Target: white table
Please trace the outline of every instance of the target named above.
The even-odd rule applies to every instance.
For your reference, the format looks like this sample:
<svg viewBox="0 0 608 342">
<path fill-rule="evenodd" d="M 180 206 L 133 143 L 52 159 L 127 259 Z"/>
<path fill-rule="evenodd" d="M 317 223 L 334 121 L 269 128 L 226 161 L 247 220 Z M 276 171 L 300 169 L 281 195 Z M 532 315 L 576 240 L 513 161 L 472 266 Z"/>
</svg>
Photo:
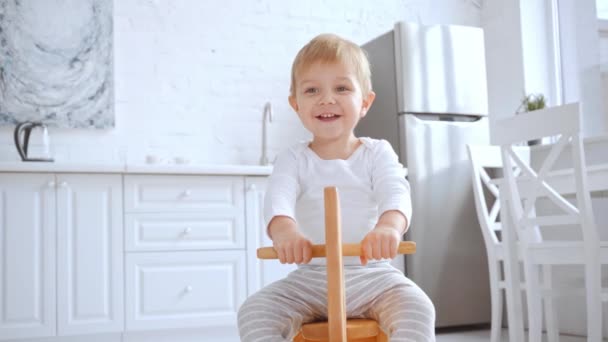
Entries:
<svg viewBox="0 0 608 342">
<path fill-rule="evenodd" d="M 505 260 L 504 269 L 506 281 L 506 303 L 514 310 L 508 310 L 509 333 L 510 341 L 526 341 L 523 322 L 523 316 L 522 297 L 520 287 L 519 263 L 516 251 L 516 238 L 514 229 L 502 229 L 503 241 L 505 245 Z M 584 139 L 584 144 L 588 177 L 589 187 L 592 192 L 599 192 L 608 191 L 608 136 Z M 558 171 L 550 173 L 551 183 L 559 193 L 567 194 L 575 192 L 575 185 L 568 176 L 569 171 Z M 551 147 L 542 145 L 531 148 L 532 165 L 539 160 L 543 160 Z M 508 205 L 505 196 L 500 196 L 502 214 L 501 218 L 503 227 L 509 227 L 513 226 L 507 211 Z M 556 163 L 556 168 L 567 168 L 569 162 L 568 153 L 562 153 L 562 157 Z M 496 184 L 500 187 L 500 179 Z M 524 187 L 524 183 L 518 185 Z"/>
</svg>

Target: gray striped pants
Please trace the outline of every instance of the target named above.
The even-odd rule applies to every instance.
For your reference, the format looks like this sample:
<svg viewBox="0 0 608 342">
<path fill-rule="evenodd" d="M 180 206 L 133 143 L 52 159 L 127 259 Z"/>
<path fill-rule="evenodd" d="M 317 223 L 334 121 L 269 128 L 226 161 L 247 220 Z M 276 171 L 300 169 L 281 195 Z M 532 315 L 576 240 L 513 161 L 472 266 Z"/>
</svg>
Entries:
<svg viewBox="0 0 608 342">
<path fill-rule="evenodd" d="M 346 302 L 346 310 L 348 318 L 370 318 L 376 320 L 392 341 L 435 341 L 434 327 L 435 321 L 435 312 L 433 304 L 425 293 L 415 284 L 387 262 L 383 262 L 364 266 L 344 266 Z M 291 341 L 298 332 L 302 324 L 326 319 L 327 311 L 327 293 L 326 266 L 303 265 L 283 279 L 269 285 L 248 298 L 239 309 L 238 318 L 239 331 L 242 342 L 268 342 Z"/>
</svg>

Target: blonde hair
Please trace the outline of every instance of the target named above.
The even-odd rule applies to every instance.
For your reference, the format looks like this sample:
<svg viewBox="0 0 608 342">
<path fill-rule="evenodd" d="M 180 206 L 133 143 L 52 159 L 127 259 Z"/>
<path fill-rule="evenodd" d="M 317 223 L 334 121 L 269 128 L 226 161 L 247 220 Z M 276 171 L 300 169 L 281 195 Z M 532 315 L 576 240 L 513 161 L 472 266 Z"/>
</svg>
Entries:
<svg viewBox="0 0 608 342">
<path fill-rule="evenodd" d="M 350 41 L 333 34 L 321 34 L 314 38 L 299 51 L 295 58 L 292 66 L 291 75 L 290 96 L 294 98 L 296 90 L 296 76 L 301 72 L 314 63 L 318 62 L 323 63 L 342 63 L 353 68 L 356 76 L 360 84 L 363 96 L 365 96 L 372 91 L 370 66 L 365 51 L 356 44 Z"/>
</svg>

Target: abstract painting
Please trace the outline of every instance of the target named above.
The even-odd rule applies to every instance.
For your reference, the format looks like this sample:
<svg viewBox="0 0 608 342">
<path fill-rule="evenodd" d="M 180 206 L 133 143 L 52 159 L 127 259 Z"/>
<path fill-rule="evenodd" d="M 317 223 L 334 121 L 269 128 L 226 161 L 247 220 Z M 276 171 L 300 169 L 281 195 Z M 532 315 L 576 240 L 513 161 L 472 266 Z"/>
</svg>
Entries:
<svg viewBox="0 0 608 342">
<path fill-rule="evenodd" d="M 80 128 L 114 128 L 113 57 L 113 0 L 0 0 L 0 125 L 13 125 L 18 122 L 36 121 L 57 127 Z"/>
</svg>

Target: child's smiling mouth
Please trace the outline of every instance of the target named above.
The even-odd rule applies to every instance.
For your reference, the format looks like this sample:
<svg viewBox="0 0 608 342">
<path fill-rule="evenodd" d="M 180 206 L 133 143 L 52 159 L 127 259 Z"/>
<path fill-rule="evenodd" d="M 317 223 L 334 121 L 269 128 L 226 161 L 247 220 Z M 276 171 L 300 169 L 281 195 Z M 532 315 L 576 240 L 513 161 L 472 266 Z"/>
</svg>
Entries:
<svg viewBox="0 0 608 342">
<path fill-rule="evenodd" d="M 316 118 L 322 121 L 332 121 L 337 120 L 340 116 L 340 115 L 332 113 L 322 113 L 324 114 L 317 115 Z"/>
</svg>

